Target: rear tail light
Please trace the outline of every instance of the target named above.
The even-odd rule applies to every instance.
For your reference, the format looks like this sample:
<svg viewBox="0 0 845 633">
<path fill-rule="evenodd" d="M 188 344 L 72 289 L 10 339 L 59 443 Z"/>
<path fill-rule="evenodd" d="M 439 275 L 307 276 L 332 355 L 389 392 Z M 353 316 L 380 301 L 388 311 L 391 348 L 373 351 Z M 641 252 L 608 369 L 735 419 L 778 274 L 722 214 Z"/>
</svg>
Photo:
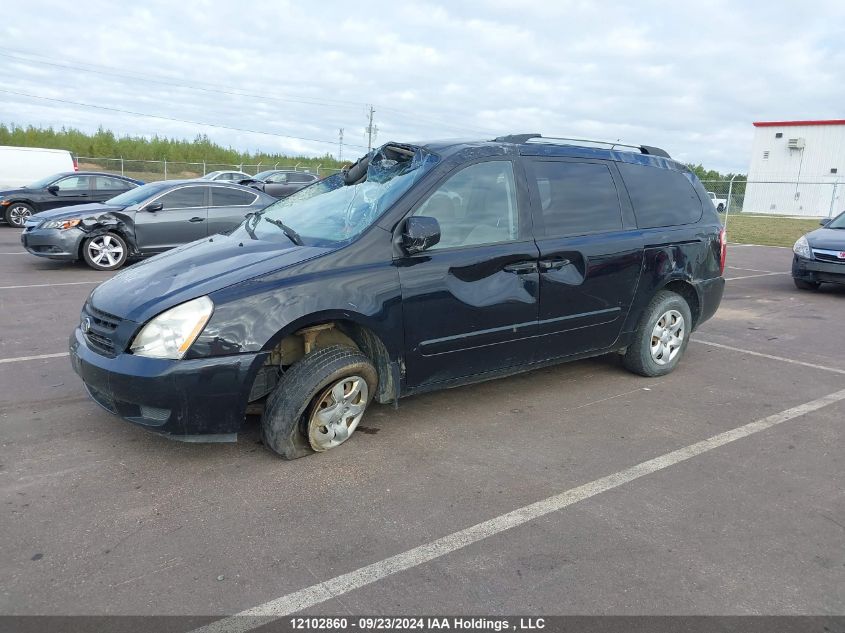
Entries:
<svg viewBox="0 0 845 633">
<path fill-rule="evenodd" d="M 724 275 L 724 272 L 726 264 L 726 253 L 727 247 L 726 230 L 723 226 L 720 231 L 719 237 L 720 247 L 720 275 Z"/>
<path fill-rule="evenodd" d="M 73 161 L 74 171 L 78 171 L 79 170 L 77 161 L 74 157 Z"/>
</svg>

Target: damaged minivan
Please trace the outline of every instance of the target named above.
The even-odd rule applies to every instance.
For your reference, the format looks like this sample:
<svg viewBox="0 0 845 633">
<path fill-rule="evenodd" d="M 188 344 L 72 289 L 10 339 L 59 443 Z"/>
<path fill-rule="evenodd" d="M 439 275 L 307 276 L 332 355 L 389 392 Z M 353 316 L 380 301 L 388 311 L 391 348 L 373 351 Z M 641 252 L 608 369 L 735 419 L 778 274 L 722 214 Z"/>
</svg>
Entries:
<svg viewBox="0 0 845 633">
<path fill-rule="evenodd" d="M 186 441 L 235 441 L 248 412 L 261 414 L 262 437 L 267 448 L 288 459 L 335 448 L 351 438 L 371 402 L 396 403 L 403 396 L 495 378 L 551 364 L 609 353 L 618 353 L 627 369 L 648 377 L 672 372 L 683 356 L 692 331 L 716 312 L 724 289 L 725 233 L 704 188 L 692 173 L 659 148 L 541 137 L 528 133 L 475 142 L 387 143 L 340 173 L 313 184 L 251 216 L 232 232 L 196 241 L 129 268 L 97 287 L 86 302 L 70 342 L 72 364 L 92 398 L 107 410 L 151 431 Z"/>
</svg>

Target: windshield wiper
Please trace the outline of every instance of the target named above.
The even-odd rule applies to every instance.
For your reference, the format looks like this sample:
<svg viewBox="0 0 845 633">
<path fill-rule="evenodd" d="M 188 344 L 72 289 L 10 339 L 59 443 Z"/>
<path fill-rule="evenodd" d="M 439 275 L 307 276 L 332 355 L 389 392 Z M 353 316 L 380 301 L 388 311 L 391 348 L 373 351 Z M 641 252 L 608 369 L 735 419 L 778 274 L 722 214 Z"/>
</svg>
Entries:
<svg viewBox="0 0 845 633">
<path fill-rule="evenodd" d="M 282 221 L 267 217 L 264 217 L 265 220 L 280 228 L 285 235 L 287 237 L 296 245 L 304 245 L 301 237 L 296 231 L 285 224 Z"/>
</svg>

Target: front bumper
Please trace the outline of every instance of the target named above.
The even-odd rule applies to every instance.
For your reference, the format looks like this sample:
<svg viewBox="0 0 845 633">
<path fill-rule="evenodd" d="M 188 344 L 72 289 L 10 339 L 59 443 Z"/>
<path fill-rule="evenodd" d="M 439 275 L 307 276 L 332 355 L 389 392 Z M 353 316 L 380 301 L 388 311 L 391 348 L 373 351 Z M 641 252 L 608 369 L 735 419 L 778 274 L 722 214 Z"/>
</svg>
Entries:
<svg viewBox="0 0 845 633">
<path fill-rule="evenodd" d="M 177 439 L 189 441 L 234 441 L 242 424 L 253 377 L 265 359 L 266 353 L 252 353 L 221 357 L 186 360 L 151 359 L 122 352 L 112 358 L 101 355 L 90 348 L 81 330 L 77 327 L 69 339 L 70 357 L 74 371 L 81 377 L 90 396 L 106 410 L 148 430 Z"/>
<path fill-rule="evenodd" d="M 68 261 L 76 261 L 79 257 L 80 245 L 84 237 L 84 233 L 76 227 L 64 230 L 58 229 L 48 229 L 28 228 L 21 233 L 21 244 L 31 254 L 52 259 Z"/>
<path fill-rule="evenodd" d="M 816 260 L 810 260 L 794 255 L 792 266 L 792 276 L 796 279 L 812 283 L 828 283 L 845 284 L 845 263 L 829 262 L 824 262 Z"/>
</svg>

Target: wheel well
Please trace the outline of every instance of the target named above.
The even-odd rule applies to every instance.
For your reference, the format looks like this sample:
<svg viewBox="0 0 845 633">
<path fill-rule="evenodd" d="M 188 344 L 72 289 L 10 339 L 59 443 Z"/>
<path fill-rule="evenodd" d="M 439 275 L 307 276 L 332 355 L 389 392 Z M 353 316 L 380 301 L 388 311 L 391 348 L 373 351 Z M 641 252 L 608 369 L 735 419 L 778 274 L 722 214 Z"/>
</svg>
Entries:
<svg viewBox="0 0 845 633">
<path fill-rule="evenodd" d="M 308 353 L 318 349 L 334 345 L 342 345 L 357 349 L 370 359 L 377 371 L 379 383 L 375 398 L 382 403 L 394 401 L 398 396 L 398 386 L 386 347 L 379 337 L 371 329 L 350 320 L 336 319 L 316 322 L 299 328 L 294 332 L 282 338 L 272 349 L 264 365 L 256 378 L 249 400 L 253 401 L 269 393 L 279 376 L 278 369 L 284 370 L 298 362 Z M 275 380 L 268 380 L 267 374 L 272 374 L 273 370 L 277 372 Z"/>
<path fill-rule="evenodd" d="M 680 280 L 669 282 L 663 289 L 671 291 L 683 297 L 689 306 L 692 317 L 693 323 L 692 327 L 695 328 L 698 323 L 700 315 L 700 304 L 698 295 L 694 287 L 688 282 Z"/>
</svg>

